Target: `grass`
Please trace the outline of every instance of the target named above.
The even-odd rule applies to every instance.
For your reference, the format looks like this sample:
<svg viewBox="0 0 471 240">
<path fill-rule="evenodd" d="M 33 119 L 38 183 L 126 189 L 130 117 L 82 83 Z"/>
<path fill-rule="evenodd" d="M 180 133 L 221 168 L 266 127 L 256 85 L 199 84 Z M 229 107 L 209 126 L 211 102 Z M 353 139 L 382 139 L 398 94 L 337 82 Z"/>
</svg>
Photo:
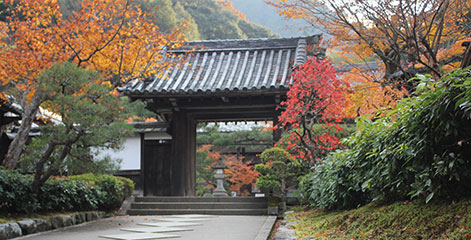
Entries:
<svg viewBox="0 0 471 240">
<path fill-rule="evenodd" d="M 471 200 L 465 200 L 457 202 L 438 202 L 427 204 L 420 201 L 408 202 L 397 202 L 389 205 L 381 206 L 374 204 L 370 204 L 354 210 L 336 211 L 311 210 L 300 207 L 293 208 L 294 213 L 288 213 L 286 217 L 288 221 L 300 221 L 294 225 L 298 239 L 302 239 L 308 237 L 314 237 L 317 239 L 471 239 Z"/>
</svg>

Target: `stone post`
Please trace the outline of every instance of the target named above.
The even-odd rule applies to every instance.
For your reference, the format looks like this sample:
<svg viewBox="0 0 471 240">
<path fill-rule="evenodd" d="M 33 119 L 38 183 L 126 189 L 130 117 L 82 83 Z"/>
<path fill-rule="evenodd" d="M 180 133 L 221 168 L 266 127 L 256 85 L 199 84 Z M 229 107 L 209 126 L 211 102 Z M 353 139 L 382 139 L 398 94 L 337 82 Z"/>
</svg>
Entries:
<svg viewBox="0 0 471 240">
<path fill-rule="evenodd" d="M 210 168 L 212 168 L 216 170 L 215 178 L 217 183 L 217 186 L 213 193 L 213 196 L 216 197 L 227 197 L 228 195 L 225 189 L 224 188 L 224 181 L 225 177 L 224 170 L 228 168 L 226 164 L 222 161 L 222 158 L 220 158 L 218 162 Z"/>
</svg>

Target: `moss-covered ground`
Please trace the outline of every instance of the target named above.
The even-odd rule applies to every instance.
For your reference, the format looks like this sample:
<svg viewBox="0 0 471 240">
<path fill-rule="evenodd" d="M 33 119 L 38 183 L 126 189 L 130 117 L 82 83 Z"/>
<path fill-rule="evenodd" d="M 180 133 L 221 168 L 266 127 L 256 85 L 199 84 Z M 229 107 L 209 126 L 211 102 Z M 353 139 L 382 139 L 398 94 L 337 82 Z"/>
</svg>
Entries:
<svg viewBox="0 0 471 240">
<path fill-rule="evenodd" d="M 408 202 L 398 202 L 388 205 L 378 205 L 373 203 L 357 209 L 342 211 L 327 211 L 307 209 L 302 207 L 297 207 L 293 208 L 294 212 L 288 213 L 286 217 L 288 221 L 299 221 L 294 225 L 296 232 L 297 239 L 303 239 L 309 237 L 313 237 L 316 239 L 471 239 L 471 200 L 463 200 L 456 202 L 438 202 L 426 204 L 420 201 Z"/>
</svg>

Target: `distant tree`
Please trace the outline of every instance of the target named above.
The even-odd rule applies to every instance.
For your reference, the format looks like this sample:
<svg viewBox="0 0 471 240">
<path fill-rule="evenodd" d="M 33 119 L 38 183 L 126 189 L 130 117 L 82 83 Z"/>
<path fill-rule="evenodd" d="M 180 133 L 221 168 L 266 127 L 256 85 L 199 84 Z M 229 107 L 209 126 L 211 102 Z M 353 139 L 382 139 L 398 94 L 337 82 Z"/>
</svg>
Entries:
<svg viewBox="0 0 471 240">
<path fill-rule="evenodd" d="M 175 12 L 178 19 L 179 23 L 183 23 L 187 25 L 188 29 L 185 30 L 185 36 L 190 40 L 202 40 L 201 34 L 200 34 L 199 30 L 198 25 L 195 20 L 184 8 L 181 2 L 182 1 L 176 1 L 173 6 L 173 8 Z"/>
<path fill-rule="evenodd" d="M 141 1 L 141 3 L 149 13 L 150 18 L 154 21 L 155 24 L 159 26 L 159 29 L 163 32 L 170 33 L 178 24 L 177 15 L 173 8 L 173 4 L 171 0 L 152 0 L 148 1 Z"/>
<path fill-rule="evenodd" d="M 273 137 L 272 132 L 269 128 L 265 128 L 255 127 L 250 130 L 241 130 L 229 132 L 220 132 L 217 126 L 207 126 L 203 128 L 206 131 L 203 133 L 198 133 L 197 138 L 197 145 L 205 145 L 209 144 L 213 145 L 213 149 L 216 151 L 229 152 L 235 152 L 237 148 L 243 146 L 248 151 L 257 151 L 261 152 L 267 148 L 273 145 Z"/>
<path fill-rule="evenodd" d="M 159 26 L 161 31 L 166 32 L 172 32 L 172 28 L 184 26 L 185 37 L 190 40 L 227 39 L 261 38 L 275 36 L 268 28 L 249 22 L 246 18 L 244 14 L 234 8 L 231 2 L 226 0 L 138 0 L 145 10 L 152 18 L 155 24 Z"/>
<path fill-rule="evenodd" d="M 196 195 L 201 196 L 209 190 L 214 188 L 214 172 L 211 166 L 216 163 L 220 156 L 220 152 L 215 152 L 211 150 L 212 145 L 203 145 L 198 148 L 196 152 Z"/>
<path fill-rule="evenodd" d="M 214 189 L 215 184 L 214 179 L 214 170 L 210 167 L 215 164 L 222 158 L 224 163 L 229 167 L 225 170 L 227 187 L 225 186 L 227 190 L 237 192 L 241 195 L 245 195 L 248 193 L 241 191 L 241 188 L 246 185 L 250 185 L 255 184 L 258 174 L 250 164 L 251 163 L 244 163 L 242 158 L 238 158 L 233 155 L 223 155 L 218 151 L 213 149 L 214 145 L 206 144 L 198 148 L 196 155 L 196 164 L 197 186 L 197 195 L 203 195 L 208 189 Z"/>
<path fill-rule="evenodd" d="M 180 1 L 174 0 L 174 2 L 180 2 L 184 8 L 192 17 L 198 26 L 198 29 L 201 35 L 201 39 L 245 39 L 249 37 L 254 37 L 259 38 L 276 36 L 268 29 L 259 25 L 249 24 L 247 20 L 243 19 L 241 13 L 228 5 L 227 1 L 203 0 L 190 0 Z M 240 23 L 242 22 L 247 24 Z"/>
<path fill-rule="evenodd" d="M 229 168 L 225 170 L 226 178 L 227 182 L 229 182 L 231 191 L 236 192 L 241 196 L 245 196 L 251 193 L 250 192 L 241 190 L 243 187 L 248 185 L 248 186 L 252 187 L 252 185 L 256 183 L 257 178 L 259 174 L 253 167 L 249 161 L 244 163 L 242 157 L 237 158 L 236 156 L 225 156 L 224 162 Z"/>
<path fill-rule="evenodd" d="M 187 7 L 187 10 L 193 17 L 198 24 L 199 31 L 205 39 L 234 39 L 247 38 L 246 36 L 238 26 L 238 16 L 218 5 L 215 1 L 211 0 L 198 0 L 194 1 L 189 1 L 189 5 L 190 4 L 198 2 L 195 8 L 191 8 Z"/>
<path fill-rule="evenodd" d="M 261 159 L 264 164 L 257 164 L 254 169 L 260 173 L 256 183 L 258 188 L 267 191 L 272 191 L 279 194 L 281 198 L 283 211 L 287 210 L 286 209 L 286 205 L 287 191 L 288 187 L 296 185 L 294 180 L 296 178 L 299 165 L 290 155 L 287 151 L 281 148 L 276 147 L 265 150 L 261 155 Z"/>
</svg>

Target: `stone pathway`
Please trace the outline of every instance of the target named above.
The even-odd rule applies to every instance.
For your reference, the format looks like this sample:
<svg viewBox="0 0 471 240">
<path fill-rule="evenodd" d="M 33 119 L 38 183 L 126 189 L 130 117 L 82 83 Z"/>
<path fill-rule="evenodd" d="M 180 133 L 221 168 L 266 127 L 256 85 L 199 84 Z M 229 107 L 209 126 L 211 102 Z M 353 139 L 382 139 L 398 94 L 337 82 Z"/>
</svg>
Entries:
<svg viewBox="0 0 471 240">
<path fill-rule="evenodd" d="M 104 238 L 122 240 L 134 240 L 157 239 L 161 239 L 178 238 L 182 236 L 176 234 L 179 232 L 190 231 L 194 230 L 191 228 L 181 228 L 183 227 L 187 227 L 203 225 L 203 221 L 207 221 L 217 216 L 201 215 L 175 215 L 174 216 L 166 217 L 164 216 L 152 218 L 152 220 L 156 222 L 150 222 L 138 223 L 137 225 L 143 226 L 145 227 L 124 228 L 120 228 L 121 231 L 127 231 L 128 233 L 117 234 L 107 235 L 101 235 L 100 237 Z M 173 234 L 169 234 L 170 231 Z"/>
<path fill-rule="evenodd" d="M 20 238 L 24 240 L 101 240 L 114 239 L 118 240 L 161 239 L 202 240 L 266 240 L 269 233 L 276 219 L 274 216 L 230 216 L 220 215 L 216 216 L 202 215 L 169 215 L 165 216 L 160 215 L 156 216 L 118 216 L 47 232 L 29 235 Z"/>
</svg>

